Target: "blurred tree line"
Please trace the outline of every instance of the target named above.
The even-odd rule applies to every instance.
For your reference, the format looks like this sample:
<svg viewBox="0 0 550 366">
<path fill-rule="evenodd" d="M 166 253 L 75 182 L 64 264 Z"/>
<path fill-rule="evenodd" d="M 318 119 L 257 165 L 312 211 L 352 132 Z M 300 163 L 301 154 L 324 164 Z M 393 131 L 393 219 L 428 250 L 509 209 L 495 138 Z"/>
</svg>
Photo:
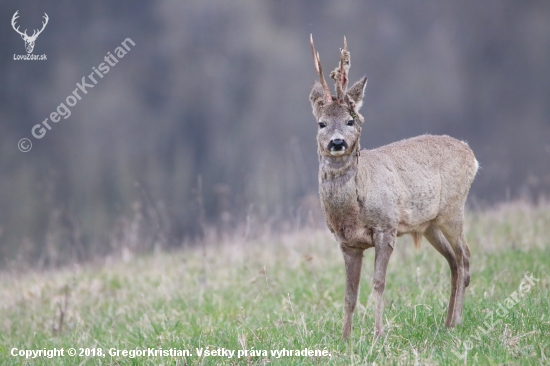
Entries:
<svg viewBox="0 0 550 366">
<path fill-rule="evenodd" d="M 298 1 L 132 0 L 80 2 L 47 0 L 41 1 L 0 2 L 0 253 L 3 263 L 14 258 L 30 258 L 46 265 L 58 265 L 66 258 L 83 259 L 111 252 L 121 246 L 132 249 L 169 248 L 200 236 L 206 224 L 229 230 L 245 222 L 248 232 L 262 222 L 301 219 L 315 207 L 317 161 L 315 139 L 316 127 L 307 97 L 315 75 L 308 37 L 312 32 L 326 71 L 336 66 L 345 34 L 351 51 L 351 82 L 366 74 L 369 79 L 363 113 L 365 117 L 361 147 L 370 148 L 423 133 L 446 134 L 468 141 L 483 166 L 470 193 L 479 204 L 519 197 L 537 199 L 550 191 L 550 4 L 547 0 L 515 1 L 510 0 L 420 1 Z M 72 93 L 78 83 L 128 36 L 137 44 L 71 110 L 71 116 L 53 125 L 41 140 L 32 137 L 31 128 L 45 119 Z M 37 39 L 34 54 L 47 54 L 47 61 L 14 61 L 13 54 L 25 54 L 23 42 L 9 22 L 18 9 L 20 30 L 39 28 L 45 11 L 51 21 Z M 23 136 L 32 140 L 33 150 L 22 154 L 16 144 Z"/>
</svg>

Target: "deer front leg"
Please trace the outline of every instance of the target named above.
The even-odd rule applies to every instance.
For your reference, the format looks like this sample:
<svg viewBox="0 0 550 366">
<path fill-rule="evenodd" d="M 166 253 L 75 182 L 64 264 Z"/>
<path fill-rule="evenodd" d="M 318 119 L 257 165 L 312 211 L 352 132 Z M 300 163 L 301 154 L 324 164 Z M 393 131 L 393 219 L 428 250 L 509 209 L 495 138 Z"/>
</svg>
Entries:
<svg viewBox="0 0 550 366">
<path fill-rule="evenodd" d="M 345 303 L 345 311 L 342 335 L 342 340 L 346 340 L 349 336 L 351 331 L 353 315 L 357 300 L 360 280 L 363 256 L 363 249 L 350 248 L 341 244 L 341 248 L 343 255 L 345 264 L 346 274 Z"/>
<path fill-rule="evenodd" d="M 375 249 L 375 262 L 373 280 L 373 293 L 375 301 L 375 336 L 378 337 L 383 336 L 383 304 L 382 297 L 385 287 L 385 283 L 386 271 L 389 260 L 392 253 L 396 238 L 396 230 L 387 230 L 385 231 L 378 231 L 373 234 L 373 238 Z"/>
</svg>

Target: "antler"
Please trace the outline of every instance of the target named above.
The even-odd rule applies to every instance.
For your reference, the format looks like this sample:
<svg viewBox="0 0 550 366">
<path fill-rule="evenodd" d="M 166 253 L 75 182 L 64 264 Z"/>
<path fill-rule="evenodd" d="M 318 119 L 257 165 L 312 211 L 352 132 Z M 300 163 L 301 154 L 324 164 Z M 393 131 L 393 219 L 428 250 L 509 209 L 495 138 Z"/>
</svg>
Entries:
<svg viewBox="0 0 550 366">
<path fill-rule="evenodd" d="M 345 94 L 347 90 L 348 82 L 348 74 L 350 66 L 350 54 L 347 48 L 347 41 L 344 35 L 344 48 L 340 49 L 341 55 L 341 59 L 339 65 L 335 70 L 331 72 L 330 76 L 335 82 L 335 88 L 337 96 L 337 100 L 341 103 L 344 103 Z"/>
<path fill-rule="evenodd" d="M 48 15 L 45 12 L 43 17 L 45 20 L 42 24 L 42 28 L 38 31 L 39 30 L 34 30 L 32 35 L 30 36 L 27 35 L 26 30 L 22 33 L 19 29 L 19 26 L 16 27 L 16 19 L 18 19 L 19 18 L 18 11 L 16 11 L 12 18 L 11 24 L 14 30 L 26 39 L 32 40 L 37 38 L 38 36 L 44 29 L 48 23 L 49 19 Z"/>
<path fill-rule="evenodd" d="M 13 28 L 16 32 L 22 36 L 24 36 L 28 37 L 25 29 L 25 32 L 23 32 L 19 31 L 19 27 L 18 25 L 16 29 L 16 19 L 19 18 L 18 11 L 18 9 L 13 16 L 12 19 L 11 24 Z"/>
<path fill-rule="evenodd" d="M 319 53 L 315 51 L 312 35 L 311 33 L 310 35 L 310 40 L 312 51 L 313 56 L 316 70 L 319 76 L 320 82 L 322 86 L 325 93 L 325 98 L 327 103 L 331 103 L 332 102 L 332 98 L 330 90 L 324 78 L 323 74 L 320 60 Z"/>
<path fill-rule="evenodd" d="M 39 34 L 43 31 L 47 24 L 49 20 L 49 18 L 47 14 L 45 13 L 46 14 L 42 17 L 45 18 L 45 22 L 42 22 L 42 29 L 39 30 L 41 31 L 34 30 L 33 35 L 29 38 L 37 38 Z"/>
</svg>

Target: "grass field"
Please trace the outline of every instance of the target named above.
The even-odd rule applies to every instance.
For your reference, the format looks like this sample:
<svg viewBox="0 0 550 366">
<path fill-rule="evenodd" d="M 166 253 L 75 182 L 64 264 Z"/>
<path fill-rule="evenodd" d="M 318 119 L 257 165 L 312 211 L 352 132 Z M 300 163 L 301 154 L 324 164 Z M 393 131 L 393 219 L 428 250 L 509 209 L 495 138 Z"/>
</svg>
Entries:
<svg viewBox="0 0 550 366">
<path fill-rule="evenodd" d="M 443 326 L 450 289 L 449 269 L 445 260 L 424 239 L 419 250 L 415 250 L 410 237 L 399 238 L 388 268 L 384 320 L 386 337 L 373 342 L 374 313 L 370 297 L 374 250 L 365 251 L 361 291 L 350 341 L 340 342 L 345 277 L 342 258 L 335 240 L 324 230 L 305 230 L 245 243 L 236 239 L 222 244 L 208 242 L 205 250 L 195 247 L 171 253 L 158 253 L 126 259 L 111 259 L 99 264 L 82 265 L 58 270 L 0 274 L 0 364 L 111 365 L 216 365 L 220 364 L 335 365 L 392 364 L 396 365 L 483 364 L 550 364 L 550 205 L 515 203 L 467 215 L 467 236 L 472 253 L 470 285 L 467 290 L 462 325 L 450 331 Z M 55 349 L 63 349 L 64 356 L 30 358 L 10 354 L 33 350 Z M 140 354 L 138 350 L 161 349 L 167 352 L 186 351 L 191 355 L 176 356 Z M 317 350 L 318 356 L 282 354 L 283 349 L 304 352 Z M 219 350 L 226 354 L 205 356 L 205 350 Z M 76 349 L 77 356 L 68 356 L 69 348 Z"/>
</svg>

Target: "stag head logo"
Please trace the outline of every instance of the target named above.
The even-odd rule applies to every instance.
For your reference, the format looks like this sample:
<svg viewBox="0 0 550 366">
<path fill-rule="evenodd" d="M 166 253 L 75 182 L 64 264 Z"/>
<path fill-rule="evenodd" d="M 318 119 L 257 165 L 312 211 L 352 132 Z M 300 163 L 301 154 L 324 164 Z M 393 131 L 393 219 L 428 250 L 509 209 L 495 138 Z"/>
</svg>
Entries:
<svg viewBox="0 0 550 366">
<path fill-rule="evenodd" d="M 19 18 L 18 11 L 16 11 L 12 18 L 11 24 L 14 30 L 19 34 L 20 34 L 25 43 L 26 53 L 31 54 L 34 48 L 36 39 L 41 33 L 47 25 L 49 18 L 45 12 L 43 17 L 45 20 L 42 24 L 42 28 L 39 30 L 34 30 L 31 36 L 27 35 L 26 30 L 22 33 L 19 29 L 19 26 L 16 27 L 16 19 Z"/>
</svg>

